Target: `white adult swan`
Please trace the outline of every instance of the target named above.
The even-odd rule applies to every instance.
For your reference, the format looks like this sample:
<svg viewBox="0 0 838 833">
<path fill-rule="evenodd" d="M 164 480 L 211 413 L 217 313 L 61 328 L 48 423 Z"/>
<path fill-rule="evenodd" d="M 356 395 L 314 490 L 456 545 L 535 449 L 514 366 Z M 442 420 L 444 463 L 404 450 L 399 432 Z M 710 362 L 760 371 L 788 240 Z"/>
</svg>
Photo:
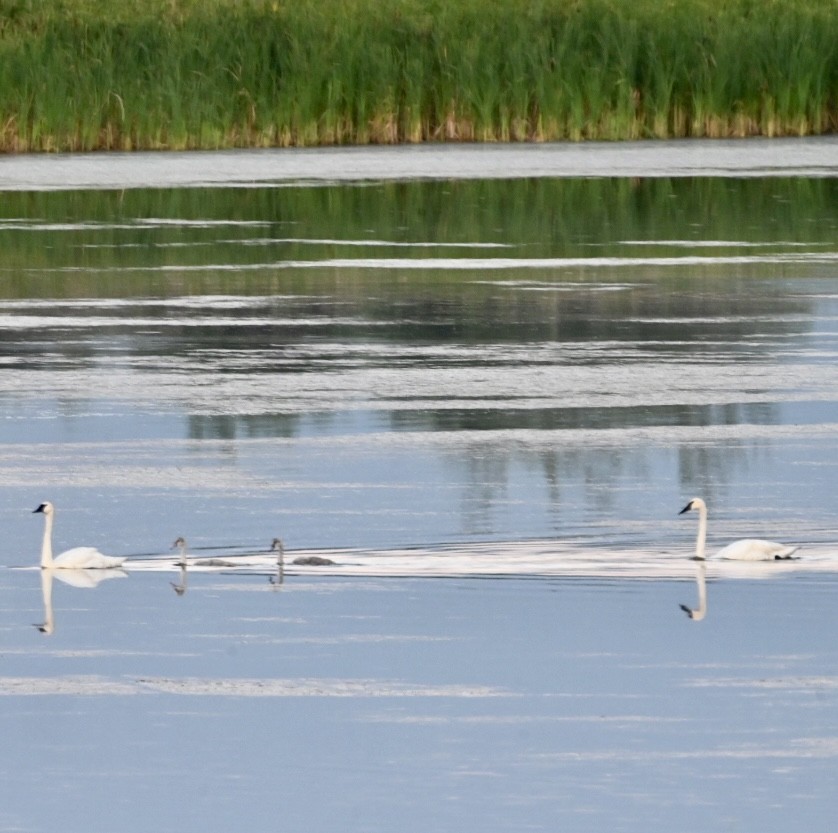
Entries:
<svg viewBox="0 0 838 833">
<path fill-rule="evenodd" d="M 716 558 L 729 560 L 760 561 L 787 560 L 800 548 L 760 539 L 742 539 L 733 542 L 720 550 L 715 554 Z M 696 544 L 696 559 L 704 561 L 707 526 L 707 508 L 705 502 L 700 498 L 694 498 L 683 508 L 679 514 L 683 514 L 691 510 L 699 511 L 699 526 Z"/>
<path fill-rule="evenodd" d="M 123 564 L 126 558 L 109 556 L 103 554 L 93 547 L 78 547 L 66 551 L 53 558 L 52 547 L 52 533 L 55 511 L 54 506 L 49 502 L 43 502 L 32 513 L 44 513 L 45 523 L 40 565 L 42 569 L 54 568 L 59 569 L 106 569 L 117 568 Z"/>
</svg>

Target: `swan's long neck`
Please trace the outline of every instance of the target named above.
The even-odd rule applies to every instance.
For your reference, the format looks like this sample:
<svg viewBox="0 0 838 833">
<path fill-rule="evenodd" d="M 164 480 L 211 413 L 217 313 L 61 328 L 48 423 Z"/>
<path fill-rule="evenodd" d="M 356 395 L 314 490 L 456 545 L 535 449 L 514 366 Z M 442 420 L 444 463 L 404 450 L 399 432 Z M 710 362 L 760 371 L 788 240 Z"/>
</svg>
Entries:
<svg viewBox="0 0 838 833">
<path fill-rule="evenodd" d="M 45 522 L 40 564 L 42 568 L 49 568 L 53 567 L 52 539 L 53 515 L 51 513 L 44 513 Z"/>
<path fill-rule="evenodd" d="M 707 527 L 707 507 L 702 503 L 699 507 L 699 525 L 696 543 L 696 553 L 695 558 L 703 560 L 705 557 L 705 551 Z"/>
</svg>

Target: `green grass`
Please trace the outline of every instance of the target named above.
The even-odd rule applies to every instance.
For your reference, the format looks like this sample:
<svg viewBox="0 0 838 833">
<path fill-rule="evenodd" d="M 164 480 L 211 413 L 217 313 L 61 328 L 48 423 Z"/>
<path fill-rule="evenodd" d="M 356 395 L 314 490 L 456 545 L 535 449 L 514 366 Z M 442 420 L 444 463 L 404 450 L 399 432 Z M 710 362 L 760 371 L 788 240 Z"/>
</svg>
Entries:
<svg viewBox="0 0 838 833">
<path fill-rule="evenodd" d="M 93 0 L 0 0 L 0 148 L 7 151 L 301 146 L 326 144 L 440 141 L 533 141 L 695 136 L 798 135 L 832 132 L 838 127 L 838 3 L 833 0 L 411 0 L 160 0 L 97 2 Z"/>
</svg>

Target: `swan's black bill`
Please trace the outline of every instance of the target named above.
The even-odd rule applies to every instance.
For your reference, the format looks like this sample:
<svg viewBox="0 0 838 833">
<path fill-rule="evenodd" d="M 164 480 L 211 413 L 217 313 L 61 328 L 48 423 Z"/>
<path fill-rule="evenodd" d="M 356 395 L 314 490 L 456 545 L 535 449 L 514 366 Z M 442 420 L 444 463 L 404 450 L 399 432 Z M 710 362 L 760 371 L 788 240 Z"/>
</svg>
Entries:
<svg viewBox="0 0 838 833">
<path fill-rule="evenodd" d="M 34 511 L 33 509 L 33 513 L 41 513 L 45 512 L 46 508 L 46 504 L 42 502 Z"/>
<path fill-rule="evenodd" d="M 683 514 L 691 510 L 692 508 L 693 502 L 691 501 L 677 514 Z"/>
</svg>

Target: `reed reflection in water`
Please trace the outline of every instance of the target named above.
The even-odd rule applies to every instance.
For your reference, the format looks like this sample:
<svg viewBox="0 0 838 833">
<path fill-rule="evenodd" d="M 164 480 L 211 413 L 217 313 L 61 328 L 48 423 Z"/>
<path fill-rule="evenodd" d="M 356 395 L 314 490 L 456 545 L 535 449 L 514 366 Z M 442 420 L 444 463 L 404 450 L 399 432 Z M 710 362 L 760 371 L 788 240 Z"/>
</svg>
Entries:
<svg viewBox="0 0 838 833">
<path fill-rule="evenodd" d="M 699 493 L 803 539 L 824 536 L 832 515 L 823 497 L 838 479 L 833 467 L 814 465 L 838 428 L 833 411 L 838 387 L 838 297 L 831 289 L 836 259 L 836 185 L 833 179 L 604 179 L 367 184 L 332 187 L 13 194 L 3 203 L 0 243 L 6 277 L 0 302 L 0 393 L 7 405 L 0 470 L 9 493 L 34 479 L 69 493 L 104 488 L 119 502 L 136 493 L 169 526 L 205 506 L 208 541 L 254 542 L 279 525 L 296 544 L 355 546 L 592 533 L 633 541 L 675 496 Z M 128 551 L 145 551 L 140 512 L 124 528 Z M 779 504 L 791 500 L 787 518 L 771 518 L 758 507 Z M 802 528 L 802 503 L 811 503 L 811 530 Z M 720 532 L 735 519 L 721 516 Z"/>
</svg>

